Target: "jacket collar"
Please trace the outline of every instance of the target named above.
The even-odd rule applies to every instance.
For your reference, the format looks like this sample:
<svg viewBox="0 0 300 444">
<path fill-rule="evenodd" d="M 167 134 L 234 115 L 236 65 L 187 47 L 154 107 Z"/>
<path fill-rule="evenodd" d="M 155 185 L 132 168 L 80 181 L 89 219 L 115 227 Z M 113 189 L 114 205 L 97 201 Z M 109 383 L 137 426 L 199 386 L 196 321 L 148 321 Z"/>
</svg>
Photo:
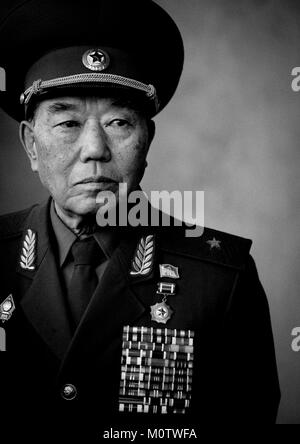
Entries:
<svg viewBox="0 0 300 444">
<path fill-rule="evenodd" d="M 59 276 L 57 253 L 53 247 L 54 240 L 49 216 L 51 201 L 33 208 L 25 225 L 25 230 L 31 229 L 37 236 L 35 270 L 25 270 L 18 264 L 17 272 L 24 278 L 33 280 L 31 285 L 21 299 L 21 305 L 27 317 L 39 334 L 58 357 L 62 359 L 67 351 L 77 347 L 85 336 L 87 331 L 96 329 L 102 338 L 111 336 L 122 326 L 133 322 L 144 313 L 146 309 L 139 294 L 134 288 L 137 284 L 153 279 L 155 255 L 153 255 L 153 265 L 150 273 L 134 276 L 130 274 L 133 259 L 141 238 L 147 237 L 151 231 L 147 228 L 130 228 L 126 227 L 118 229 L 118 235 L 121 240 L 114 252 L 108 264 L 103 277 L 97 288 L 75 333 L 72 337 L 66 309 L 64 302 L 64 292 Z M 110 322 L 106 322 L 109 317 Z"/>
<path fill-rule="evenodd" d="M 25 315 L 38 333 L 48 345 L 55 355 L 61 358 L 71 339 L 71 333 L 64 298 L 63 289 L 57 265 L 56 253 L 53 247 L 54 243 L 53 235 L 51 232 L 49 212 L 51 199 L 39 206 L 34 207 L 26 222 L 24 236 L 21 247 L 21 253 L 24 246 L 24 239 L 29 229 L 36 236 L 34 269 L 24 269 L 18 262 L 17 269 L 17 273 L 21 276 L 19 285 L 21 294 L 20 304 L 24 311 Z M 28 289 L 28 279 L 32 281 Z"/>
<path fill-rule="evenodd" d="M 26 269 L 21 266 L 21 261 L 18 261 L 17 268 L 17 272 L 22 275 L 28 278 L 33 279 L 49 247 L 49 237 L 51 232 L 50 227 L 49 210 L 51 202 L 49 198 L 47 201 L 40 205 L 35 206 L 30 213 L 24 225 L 24 233 L 21 245 L 20 246 L 20 253 L 19 257 L 21 258 L 22 250 L 23 250 L 25 237 L 29 229 L 33 232 L 36 238 L 36 243 L 34 251 L 35 258 L 34 263 L 34 269 Z"/>
</svg>

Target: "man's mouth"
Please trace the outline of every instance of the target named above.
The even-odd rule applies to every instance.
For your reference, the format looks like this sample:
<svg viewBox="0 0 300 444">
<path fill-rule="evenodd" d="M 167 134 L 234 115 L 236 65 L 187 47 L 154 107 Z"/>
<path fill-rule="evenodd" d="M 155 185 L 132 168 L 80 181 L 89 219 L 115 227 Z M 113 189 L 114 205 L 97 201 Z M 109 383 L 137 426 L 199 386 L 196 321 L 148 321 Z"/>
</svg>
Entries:
<svg viewBox="0 0 300 444">
<path fill-rule="evenodd" d="M 76 185 L 81 184 L 117 184 L 118 182 L 111 178 L 104 176 L 89 176 L 91 177 L 87 177 L 77 182 Z"/>
</svg>

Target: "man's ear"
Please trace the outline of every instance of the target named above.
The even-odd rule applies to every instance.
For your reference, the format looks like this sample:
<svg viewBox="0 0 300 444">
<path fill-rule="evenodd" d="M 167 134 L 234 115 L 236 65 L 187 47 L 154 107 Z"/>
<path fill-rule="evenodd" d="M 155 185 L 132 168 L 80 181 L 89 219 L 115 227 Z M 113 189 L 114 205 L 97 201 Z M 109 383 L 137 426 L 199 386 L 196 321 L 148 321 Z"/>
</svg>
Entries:
<svg viewBox="0 0 300 444">
<path fill-rule="evenodd" d="M 153 120 L 149 119 L 148 122 L 148 126 L 149 142 L 149 147 L 155 135 L 155 131 L 156 127 L 155 126 L 155 122 Z"/>
<path fill-rule="evenodd" d="M 29 122 L 24 120 L 20 123 L 19 132 L 19 136 L 22 144 L 30 161 L 32 171 L 38 171 L 38 157 L 35 140 L 33 128 L 32 124 Z"/>
</svg>

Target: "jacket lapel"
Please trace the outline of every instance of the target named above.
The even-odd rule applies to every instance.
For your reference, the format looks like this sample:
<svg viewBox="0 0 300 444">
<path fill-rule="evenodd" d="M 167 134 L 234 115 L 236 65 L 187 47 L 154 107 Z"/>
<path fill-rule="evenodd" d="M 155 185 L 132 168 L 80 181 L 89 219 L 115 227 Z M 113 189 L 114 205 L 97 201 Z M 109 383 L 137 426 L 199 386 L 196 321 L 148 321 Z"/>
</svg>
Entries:
<svg viewBox="0 0 300 444">
<path fill-rule="evenodd" d="M 143 294 L 142 290 L 136 291 L 135 284 L 150 280 L 154 277 L 152 273 L 134 279 L 130 274 L 131 264 L 136 248 L 141 237 L 139 231 L 128 230 L 128 234 L 120 243 L 113 254 L 108 264 L 104 274 L 76 331 L 62 364 L 62 367 L 81 351 L 87 348 L 87 344 L 92 344 L 100 350 L 104 351 L 115 338 L 122 338 L 123 325 L 132 325 L 140 319 L 149 308 L 143 301 Z"/>
<path fill-rule="evenodd" d="M 20 293 L 28 284 L 28 279 L 33 281 L 21 299 L 20 303 L 26 316 L 37 332 L 48 345 L 55 355 L 62 358 L 67 347 L 71 340 L 71 333 L 65 306 L 63 292 L 55 259 L 54 251 L 50 244 L 49 223 L 49 210 L 50 200 L 46 205 L 34 208 L 28 219 L 25 234 L 29 228 L 36 234 L 37 239 L 35 269 L 33 270 L 23 269 L 19 263 L 17 267 L 17 272 L 21 276 Z"/>
</svg>

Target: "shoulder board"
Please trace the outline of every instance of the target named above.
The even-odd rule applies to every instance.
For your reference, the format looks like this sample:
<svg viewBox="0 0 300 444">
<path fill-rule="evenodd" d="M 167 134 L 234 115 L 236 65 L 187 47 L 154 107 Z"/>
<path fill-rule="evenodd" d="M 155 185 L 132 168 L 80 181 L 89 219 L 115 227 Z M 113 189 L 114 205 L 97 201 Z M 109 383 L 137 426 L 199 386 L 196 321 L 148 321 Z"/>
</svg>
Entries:
<svg viewBox="0 0 300 444">
<path fill-rule="evenodd" d="M 251 240 L 230 234 L 208 228 L 204 228 L 201 236 L 197 237 L 185 237 L 185 228 L 181 227 L 177 228 L 173 227 L 168 229 L 162 229 L 160 245 L 163 250 L 172 253 L 208 262 L 233 268 L 243 269 L 249 253 L 252 244 Z"/>
<path fill-rule="evenodd" d="M 4 239 L 14 237 L 22 232 L 24 228 L 24 224 L 29 215 L 32 210 L 36 205 L 33 206 L 24 210 L 12 213 L 7 214 L 0 216 L 0 239 Z"/>
</svg>

